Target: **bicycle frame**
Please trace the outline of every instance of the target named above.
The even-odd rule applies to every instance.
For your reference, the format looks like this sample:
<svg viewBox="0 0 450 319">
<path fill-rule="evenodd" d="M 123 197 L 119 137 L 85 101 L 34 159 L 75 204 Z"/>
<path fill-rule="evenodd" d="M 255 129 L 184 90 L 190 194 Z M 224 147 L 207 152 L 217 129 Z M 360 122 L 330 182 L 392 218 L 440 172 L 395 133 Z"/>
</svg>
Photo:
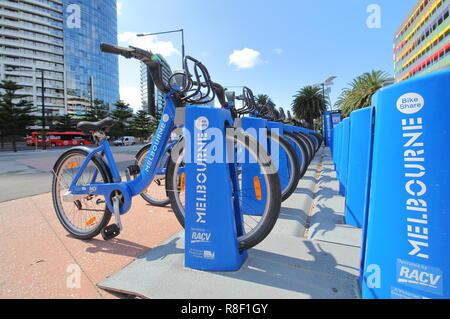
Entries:
<svg viewBox="0 0 450 319">
<path fill-rule="evenodd" d="M 133 180 L 128 182 L 121 182 L 121 177 L 112 153 L 109 143 L 106 139 L 102 141 L 100 145 L 90 152 L 78 171 L 69 188 L 71 195 L 78 196 L 86 195 L 87 196 L 94 195 L 103 196 L 110 211 L 114 211 L 114 207 L 112 199 L 116 192 L 120 192 L 123 197 L 121 203 L 120 214 L 125 214 L 130 210 L 132 202 L 132 198 L 144 192 L 152 182 L 158 170 L 160 162 L 164 155 L 167 149 L 167 145 L 174 125 L 175 113 L 175 106 L 170 96 L 172 92 L 168 92 L 165 96 L 166 105 L 163 111 L 162 117 L 146 159 L 139 176 Z M 77 185 L 80 178 L 87 167 L 88 163 L 98 154 L 105 158 L 111 172 L 113 183 L 96 183 L 97 171 L 94 175 L 89 185 Z"/>
</svg>

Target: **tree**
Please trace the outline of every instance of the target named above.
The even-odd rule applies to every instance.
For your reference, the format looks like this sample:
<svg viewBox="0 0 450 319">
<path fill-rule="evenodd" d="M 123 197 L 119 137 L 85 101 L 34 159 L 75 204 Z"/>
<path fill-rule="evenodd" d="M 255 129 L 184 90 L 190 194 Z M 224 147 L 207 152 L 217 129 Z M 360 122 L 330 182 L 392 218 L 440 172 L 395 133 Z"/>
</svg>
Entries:
<svg viewBox="0 0 450 319">
<path fill-rule="evenodd" d="M 76 128 L 78 120 L 75 120 L 71 115 L 67 114 L 66 115 L 57 117 L 55 121 L 53 122 L 54 126 L 54 130 L 57 131 L 61 132 L 70 131 L 76 130 Z"/>
<path fill-rule="evenodd" d="M 94 99 L 93 104 L 86 107 L 85 120 L 95 122 L 100 121 L 107 117 L 109 112 L 109 108 L 103 101 L 99 99 Z"/>
<path fill-rule="evenodd" d="M 382 71 L 377 71 L 367 72 L 359 76 L 349 84 L 350 87 L 343 90 L 336 104 L 342 112 L 343 117 L 348 117 L 353 111 L 370 106 L 373 95 L 381 88 L 394 82 L 387 72 Z"/>
<path fill-rule="evenodd" d="M 292 109 L 295 117 L 299 120 L 305 120 L 308 126 L 312 128 L 314 124 L 314 120 L 320 118 L 327 108 L 326 102 L 323 97 L 322 89 L 318 87 L 309 86 L 305 86 L 294 96 L 294 100 L 292 104 Z"/>
<path fill-rule="evenodd" d="M 154 120 L 155 120 L 150 114 L 143 110 L 139 110 L 135 115 L 134 113 L 133 118 L 131 122 L 131 127 L 133 131 L 135 131 L 137 136 L 144 140 L 145 140 L 145 138 L 150 136 L 154 131 Z"/>
<path fill-rule="evenodd" d="M 264 94 L 260 94 L 256 96 L 256 101 L 259 105 L 263 106 L 271 102 L 272 104 L 273 102 L 272 100 L 268 95 Z"/>
<path fill-rule="evenodd" d="M 128 120 L 133 117 L 133 111 L 129 106 L 129 105 L 122 101 L 118 101 L 114 104 L 115 108 L 111 113 L 111 115 L 117 122 L 114 126 L 111 132 L 111 135 L 115 137 L 120 137 L 125 135 L 127 130 L 128 130 L 129 126 Z"/>
<path fill-rule="evenodd" d="M 14 152 L 17 152 L 16 137 L 25 133 L 27 127 L 33 125 L 36 119 L 36 117 L 32 114 L 35 110 L 31 101 L 23 99 L 28 95 L 21 95 L 16 93 L 24 87 L 17 84 L 18 83 L 8 80 L 4 80 L 0 82 L 0 89 L 2 93 L 0 95 L 0 127 L 2 136 L 12 136 L 12 143 Z"/>
</svg>

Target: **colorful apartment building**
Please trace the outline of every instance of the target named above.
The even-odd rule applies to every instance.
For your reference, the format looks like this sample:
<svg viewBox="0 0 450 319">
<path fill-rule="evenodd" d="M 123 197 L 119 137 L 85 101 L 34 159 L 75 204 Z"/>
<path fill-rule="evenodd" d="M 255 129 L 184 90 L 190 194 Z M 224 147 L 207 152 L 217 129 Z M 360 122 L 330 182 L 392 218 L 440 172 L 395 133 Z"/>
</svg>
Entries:
<svg viewBox="0 0 450 319">
<path fill-rule="evenodd" d="M 419 0 L 410 12 L 395 35 L 394 44 L 394 48 L 395 78 L 397 82 L 405 80 L 415 76 L 421 75 L 443 69 L 450 68 L 450 19 L 449 15 L 450 5 L 450 0 Z"/>
</svg>

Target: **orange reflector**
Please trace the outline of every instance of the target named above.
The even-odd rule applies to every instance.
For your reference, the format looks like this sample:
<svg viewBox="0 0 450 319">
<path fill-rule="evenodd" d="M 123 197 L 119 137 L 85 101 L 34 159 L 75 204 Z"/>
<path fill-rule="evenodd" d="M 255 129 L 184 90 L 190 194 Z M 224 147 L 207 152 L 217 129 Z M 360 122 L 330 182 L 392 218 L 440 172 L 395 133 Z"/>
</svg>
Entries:
<svg viewBox="0 0 450 319">
<path fill-rule="evenodd" d="M 261 201 L 262 199 L 262 197 L 261 184 L 259 179 L 258 176 L 255 176 L 254 179 L 254 187 L 257 200 Z"/>
<path fill-rule="evenodd" d="M 69 169 L 73 168 L 78 165 L 78 161 L 74 162 L 68 165 L 68 167 Z"/>
<path fill-rule="evenodd" d="M 87 226 L 91 226 L 96 222 L 97 218 L 95 217 L 91 219 L 86 223 Z"/>
<path fill-rule="evenodd" d="M 183 191 L 185 190 L 185 173 L 182 173 L 180 177 L 180 190 Z"/>
</svg>

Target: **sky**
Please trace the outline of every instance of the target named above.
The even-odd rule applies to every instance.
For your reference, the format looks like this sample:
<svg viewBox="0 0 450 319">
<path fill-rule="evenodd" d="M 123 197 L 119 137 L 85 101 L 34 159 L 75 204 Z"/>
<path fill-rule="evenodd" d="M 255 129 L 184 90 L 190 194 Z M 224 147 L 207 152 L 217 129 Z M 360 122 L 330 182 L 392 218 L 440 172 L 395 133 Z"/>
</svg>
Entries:
<svg viewBox="0 0 450 319">
<path fill-rule="evenodd" d="M 289 111 L 294 96 L 303 86 L 321 83 L 331 76 L 336 76 L 330 95 L 333 105 L 341 92 L 355 77 L 372 70 L 383 70 L 393 76 L 393 39 L 395 33 L 417 0 L 284 0 L 273 1 L 253 0 L 177 0 L 165 1 L 143 0 L 118 0 L 118 30 L 119 46 L 132 45 L 153 51 L 166 57 L 173 70 L 181 68 L 181 34 L 177 33 L 141 38 L 136 37 L 136 33 L 150 33 L 184 28 L 186 53 L 200 60 L 209 70 L 212 80 L 230 88 L 248 85 L 255 94 L 268 94 L 277 105 Z M 140 108 L 139 61 L 120 58 L 119 68 L 121 99 L 130 104 L 136 110 Z"/>
</svg>

